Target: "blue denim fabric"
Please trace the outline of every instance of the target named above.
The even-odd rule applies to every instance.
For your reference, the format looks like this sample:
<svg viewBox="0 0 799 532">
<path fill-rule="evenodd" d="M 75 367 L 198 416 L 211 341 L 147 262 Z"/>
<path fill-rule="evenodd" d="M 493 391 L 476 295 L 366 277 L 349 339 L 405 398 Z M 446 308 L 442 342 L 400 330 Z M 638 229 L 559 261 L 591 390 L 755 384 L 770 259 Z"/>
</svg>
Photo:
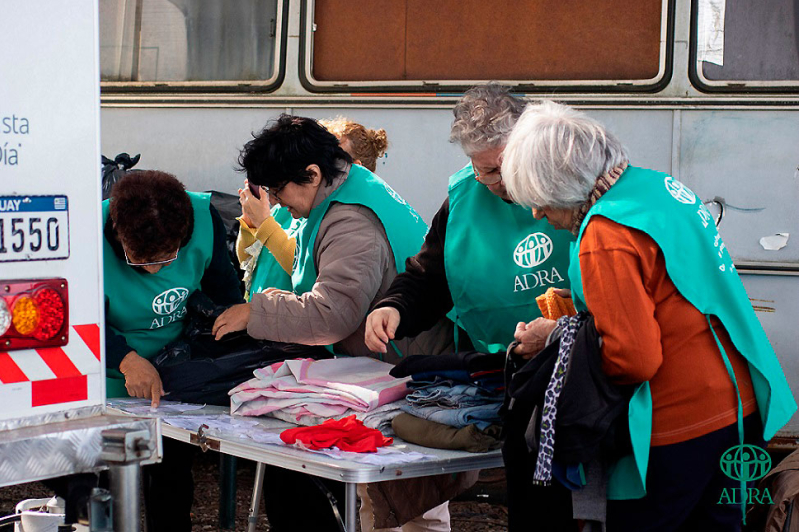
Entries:
<svg viewBox="0 0 799 532">
<path fill-rule="evenodd" d="M 502 405 L 502 400 L 494 402 L 462 408 L 452 409 L 443 409 L 437 406 L 431 406 L 419 407 L 410 403 L 406 403 L 401 407 L 403 411 L 415 416 L 458 428 L 464 427 L 470 424 L 476 425 L 478 429 L 484 430 L 491 425 L 500 423 L 499 411 Z"/>
<path fill-rule="evenodd" d="M 419 407 L 428 406 L 437 406 L 443 408 L 460 408 L 478 405 L 503 399 L 502 397 L 471 384 L 458 384 L 454 385 L 444 384 L 436 384 L 417 389 L 405 397 L 407 401 Z"/>
</svg>

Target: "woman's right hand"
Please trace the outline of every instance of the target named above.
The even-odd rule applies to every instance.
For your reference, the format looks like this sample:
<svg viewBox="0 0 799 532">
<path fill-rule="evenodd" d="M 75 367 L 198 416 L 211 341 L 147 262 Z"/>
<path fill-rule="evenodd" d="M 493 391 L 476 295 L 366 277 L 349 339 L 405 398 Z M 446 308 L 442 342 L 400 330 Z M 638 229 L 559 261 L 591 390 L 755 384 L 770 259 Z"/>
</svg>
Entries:
<svg viewBox="0 0 799 532">
<path fill-rule="evenodd" d="M 249 189 L 249 183 L 245 179 L 244 188 L 238 190 L 242 209 L 242 219 L 249 227 L 257 230 L 265 220 L 271 217 L 271 204 L 269 195 L 263 190 L 260 198 L 256 198 Z"/>
<path fill-rule="evenodd" d="M 386 353 L 389 341 L 394 339 L 396 330 L 400 322 L 400 315 L 397 309 L 390 307 L 384 307 L 375 310 L 368 315 L 365 328 L 365 343 L 371 352 L 380 353 Z"/>
</svg>

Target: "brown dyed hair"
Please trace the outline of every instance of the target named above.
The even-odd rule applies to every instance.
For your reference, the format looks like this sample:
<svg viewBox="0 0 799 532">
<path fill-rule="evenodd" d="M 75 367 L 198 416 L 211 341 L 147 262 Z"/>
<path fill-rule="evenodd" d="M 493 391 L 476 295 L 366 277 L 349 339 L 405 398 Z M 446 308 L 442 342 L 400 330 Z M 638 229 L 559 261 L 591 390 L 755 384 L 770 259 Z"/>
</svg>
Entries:
<svg viewBox="0 0 799 532">
<path fill-rule="evenodd" d="M 328 119 L 320 120 L 319 123 L 342 141 L 346 138 L 350 142 L 352 159 L 359 160 L 361 164 L 372 172 L 376 171 L 376 160 L 385 154 L 388 144 L 385 129 L 369 129 L 344 117 L 340 116 L 332 120 Z"/>
<path fill-rule="evenodd" d="M 118 239 L 137 260 L 149 260 L 164 254 L 173 252 L 187 241 L 193 229 L 193 208 L 184 186 L 174 175 L 155 170 L 129 172 L 113 186 L 110 199 L 110 216 Z"/>
</svg>

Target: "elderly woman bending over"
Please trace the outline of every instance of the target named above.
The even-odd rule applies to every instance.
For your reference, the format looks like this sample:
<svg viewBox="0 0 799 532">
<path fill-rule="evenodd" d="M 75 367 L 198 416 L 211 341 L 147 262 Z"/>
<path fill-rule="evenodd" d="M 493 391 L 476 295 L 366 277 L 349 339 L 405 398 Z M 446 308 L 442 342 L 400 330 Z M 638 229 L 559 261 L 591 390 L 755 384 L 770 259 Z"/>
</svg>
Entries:
<svg viewBox="0 0 799 532">
<path fill-rule="evenodd" d="M 744 487 L 724 474 L 718 464 L 724 452 L 745 442 L 761 445 L 790 419 L 796 406 L 776 357 L 752 309 L 746 293 L 709 213 L 693 192 L 669 175 L 629 165 L 625 147 L 598 122 L 567 106 L 547 101 L 527 107 L 509 139 L 501 169 L 509 194 L 517 202 L 531 208 L 534 217 L 571 231 L 577 238 L 569 271 L 575 306 L 594 315 L 596 328 L 602 337 L 602 370 L 619 384 L 639 384 L 630 404 L 631 439 L 638 468 L 618 469 L 609 484 L 609 498 L 618 498 L 608 503 L 608 530 L 738 530 L 742 519 L 740 498 L 724 500 L 722 495 Z M 523 340 L 524 326 L 517 336 Z"/>
</svg>

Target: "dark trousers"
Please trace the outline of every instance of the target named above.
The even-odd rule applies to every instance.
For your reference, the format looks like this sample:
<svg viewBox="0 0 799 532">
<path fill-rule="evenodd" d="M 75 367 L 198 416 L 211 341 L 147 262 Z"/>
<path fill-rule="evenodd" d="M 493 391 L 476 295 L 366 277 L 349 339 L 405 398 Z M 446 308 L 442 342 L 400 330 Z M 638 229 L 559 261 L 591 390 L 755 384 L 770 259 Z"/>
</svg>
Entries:
<svg viewBox="0 0 799 532">
<path fill-rule="evenodd" d="M 640 500 L 608 501 L 607 528 L 608 532 L 647 531 L 740 531 L 743 516 L 741 504 L 719 504 L 724 489 L 740 491 L 740 483 L 724 475 L 720 466 L 720 459 L 725 450 L 738 444 L 737 423 L 704 436 L 676 444 L 655 447 L 651 447 L 646 481 L 647 495 Z M 763 446 L 761 422 L 757 413 L 744 418 L 745 442 Z"/>
<path fill-rule="evenodd" d="M 147 528 L 147 532 L 192 532 L 191 511 L 193 502 L 194 488 L 192 466 L 197 447 L 193 445 L 164 437 L 163 442 L 164 455 L 161 463 L 143 467 L 142 476 Z"/>
<path fill-rule="evenodd" d="M 296 532 L 303 531 L 326 532 L 339 532 L 341 528 L 331 506 L 328 496 L 319 487 L 317 482 L 321 482 L 335 499 L 339 514 L 343 517 L 345 513 L 345 489 L 343 483 L 324 479 L 272 466 L 266 466 L 263 496 L 271 532 Z"/>
</svg>

